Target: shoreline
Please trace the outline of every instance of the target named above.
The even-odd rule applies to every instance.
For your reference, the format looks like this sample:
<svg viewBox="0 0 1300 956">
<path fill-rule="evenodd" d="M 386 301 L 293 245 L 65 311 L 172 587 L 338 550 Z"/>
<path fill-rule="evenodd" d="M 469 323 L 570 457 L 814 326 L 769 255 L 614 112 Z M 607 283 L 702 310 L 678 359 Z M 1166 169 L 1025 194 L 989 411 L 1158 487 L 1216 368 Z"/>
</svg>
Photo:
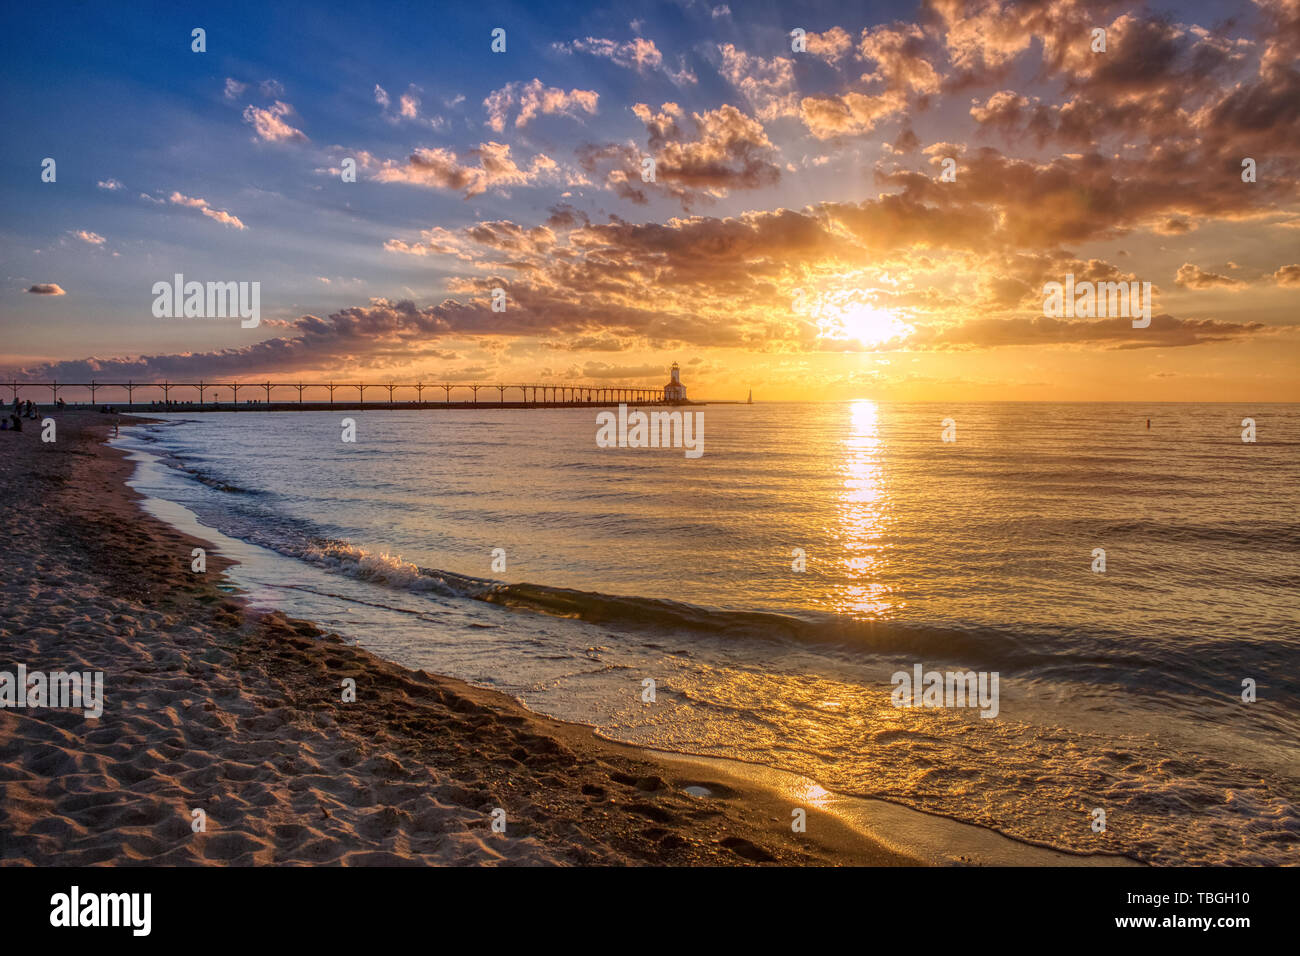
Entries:
<svg viewBox="0 0 1300 956">
<path fill-rule="evenodd" d="M 179 864 L 313 864 L 914 865 L 922 862 L 809 805 L 807 833 L 790 833 L 790 803 L 769 788 L 675 765 L 653 753 L 599 739 L 590 729 L 535 715 L 500 693 L 392 664 L 305 621 L 252 611 L 223 579 L 227 561 L 209 552 L 206 574 L 190 572 L 190 550 L 209 545 L 148 515 L 126 481 L 133 469 L 125 453 L 102 442 L 113 425 L 144 423 L 140 419 L 65 409 L 58 417 L 58 441 L 43 445 L 37 428 L 4 435 L 8 451 L 0 468 L 12 506 L 5 515 L 14 549 L 0 568 L 5 597 L 0 633 L 9 656 L 32 669 L 104 671 L 104 716 L 89 721 L 78 710 L 0 708 L 0 865 Z M 356 680 L 357 702 L 341 703 L 340 682 Z M 491 810 L 505 809 L 506 834 L 491 831 Z M 194 832 L 197 809 L 206 813 L 206 832 Z M 713 796 L 692 796 L 686 786 L 704 786 Z"/>
<path fill-rule="evenodd" d="M 169 623 L 187 625 L 201 661 L 234 667 L 235 679 L 220 689 L 236 700 L 220 707 L 257 725 L 322 733 L 336 769 L 349 771 L 352 802 L 339 802 L 340 787 L 310 786 L 309 797 L 292 796 L 309 786 L 294 778 L 314 761 L 292 756 L 253 775 L 262 804 L 286 806 L 266 793 L 289 790 L 288 808 L 301 812 L 314 796 L 325 823 L 343 815 L 383 818 L 383 826 L 354 823 L 340 834 L 270 816 L 231 849 L 115 856 L 98 847 L 90 862 L 195 863 L 542 863 L 686 865 L 1142 865 L 1121 856 L 1075 854 L 1016 841 L 990 830 L 890 803 L 829 792 L 804 776 L 742 762 L 645 749 L 603 738 L 591 727 L 538 715 L 504 693 L 392 663 L 312 623 L 251 609 L 221 572 L 234 562 L 220 555 L 220 534 L 199 524 L 187 510 L 129 488 L 134 454 L 105 443 L 111 425 L 146 425 L 152 420 L 80 411 L 61 415 L 59 444 L 27 450 L 75 455 L 71 518 L 110 516 L 143 526 L 148 547 L 131 559 L 171 566 L 162 594 L 177 611 Z M 0 781 L 9 807 L 21 748 L 41 740 L 41 733 L 14 733 L 10 723 L 22 711 L 0 710 Z M 0 845 L 0 864 L 83 862 L 85 840 L 64 848 L 57 839 L 38 841 L 43 853 L 14 853 Z M 238 765 L 237 778 L 264 747 L 251 752 L 206 753 L 203 780 L 230 776 L 225 763 Z M 414 816 L 422 784 L 408 785 L 416 776 L 451 822 Z M 209 553 L 206 575 L 189 574 L 189 552 L 198 545 Z M 337 684 L 344 676 L 356 680 L 358 703 L 340 704 Z M 496 806 L 506 810 L 507 835 L 491 833 L 487 816 Z M 794 806 L 807 810 L 807 833 L 792 834 L 789 821 Z M 87 484 L 108 485 L 89 509 L 79 495 Z M 3 812 L 0 837 L 26 836 Z M 449 826 L 460 839 L 435 841 L 431 853 L 426 829 L 445 837 Z M 113 705 L 113 672 L 106 667 L 108 707 Z M 142 745 L 153 744 L 163 731 L 146 728 Z M 402 797 L 396 809 L 384 802 L 389 787 Z M 159 648 L 153 648 L 146 669 L 158 668 Z M 686 794 L 685 787 L 705 787 L 708 797 Z M 62 837 L 76 828 L 44 824 Z M 185 701 L 193 708 L 203 689 L 195 688 Z M 171 820 L 169 833 L 183 835 L 181 823 Z M 7 613 L 0 634 L 11 637 Z M 290 703 L 275 707 L 275 692 Z M 211 713 L 215 688 L 203 707 Z"/>
</svg>

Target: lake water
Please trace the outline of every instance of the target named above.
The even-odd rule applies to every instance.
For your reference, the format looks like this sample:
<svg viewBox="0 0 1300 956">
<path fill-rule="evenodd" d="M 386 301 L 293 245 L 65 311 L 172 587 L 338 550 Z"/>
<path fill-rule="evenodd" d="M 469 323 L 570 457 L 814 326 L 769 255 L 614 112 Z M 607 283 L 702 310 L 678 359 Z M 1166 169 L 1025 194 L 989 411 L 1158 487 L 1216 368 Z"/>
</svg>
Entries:
<svg viewBox="0 0 1300 956">
<path fill-rule="evenodd" d="M 849 403 L 704 406 L 704 456 L 689 460 L 680 449 L 597 448 L 595 409 L 205 413 L 132 428 L 123 443 L 159 457 L 136 476 L 142 492 L 189 507 L 204 523 L 252 547 L 231 574 L 256 602 L 317 621 L 393 660 L 505 691 L 538 712 L 591 725 L 612 739 L 685 753 L 738 759 L 807 775 L 832 791 L 881 798 L 1066 851 L 1119 853 L 1157 863 L 1293 863 L 1300 861 L 1300 612 L 1300 405 L 897 404 Z M 977 707 L 894 707 L 892 674 L 925 670 L 998 674 L 997 717 L 982 717 Z M 1242 418 L 1255 419 L 1259 441 L 1242 442 Z M 341 441 L 343 417 L 356 419 L 356 442 Z M 1257 701 L 1242 702 L 1244 680 L 1255 682 Z M 955 422 L 955 441 L 942 441 L 943 419 Z M 1105 810 L 1105 832 L 1094 832 L 1095 809 Z"/>
</svg>

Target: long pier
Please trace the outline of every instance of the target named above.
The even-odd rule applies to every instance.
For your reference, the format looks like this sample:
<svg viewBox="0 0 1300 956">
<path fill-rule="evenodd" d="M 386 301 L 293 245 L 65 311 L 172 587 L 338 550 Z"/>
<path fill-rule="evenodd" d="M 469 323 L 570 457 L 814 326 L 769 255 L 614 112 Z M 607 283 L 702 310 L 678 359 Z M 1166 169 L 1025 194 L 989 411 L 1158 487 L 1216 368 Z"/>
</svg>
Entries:
<svg viewBox="0 0 1300 956">
<path fill-rule="evenodd" d="M 310 410 L 382 408 L 520 408 L 575 407 L 628 404 L 664 404 L 663 388 L 548 384 L 447 383 L 285 382 L 97 382 L 76 383 L 12 381 L 6 384 L 17 401 L 25 389 L 50 390 L 50 401 L 57 404 L 60 391 L 80 389 L 89 393 L 89 405 L 101 404 L 100 395 L 126 396 L 125 408 L 204 410 Z M 387 401 L 366 400 L 366 389 L 376 389 L 379 395 L 387 394 Z M 429 389 L 434 396 L 439 388 L 444 392 L 443 401 L 425 400 L 422 393 Z M 291 388 L 297 394 L 286 401 L 272 392 Z M 137 392 L 152 396 L 147 402 L 134 399 Z M 495 389 L 496 395 L 480 402 L 480 390 L 490 397 Z M 328 399 L 319 398 L 319 389 L 328 391 Z M 172 398 L 174 390 L 187 397 Z M 309 400 L 307 390 L 317 390 Z M 453 402 L 453 391 L 459 392 Z"/>
</svg>

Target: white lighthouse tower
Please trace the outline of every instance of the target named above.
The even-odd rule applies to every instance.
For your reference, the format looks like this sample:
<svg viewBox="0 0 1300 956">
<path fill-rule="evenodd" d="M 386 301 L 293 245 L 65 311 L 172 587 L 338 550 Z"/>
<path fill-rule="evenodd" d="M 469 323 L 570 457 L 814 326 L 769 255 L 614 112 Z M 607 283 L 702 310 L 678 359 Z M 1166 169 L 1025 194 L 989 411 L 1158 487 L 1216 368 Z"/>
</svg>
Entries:
<svg viewBox="0 0 1300 956">
<path fill-rule="evenodd" d="M 686 403 L 686 389 L 680 380 L 680 371 L 678 365 L 675 361 L 671 367 L 671 376 L 670 381 L 664 388 L 664 402 L 671 404 Z"/>
</svg>

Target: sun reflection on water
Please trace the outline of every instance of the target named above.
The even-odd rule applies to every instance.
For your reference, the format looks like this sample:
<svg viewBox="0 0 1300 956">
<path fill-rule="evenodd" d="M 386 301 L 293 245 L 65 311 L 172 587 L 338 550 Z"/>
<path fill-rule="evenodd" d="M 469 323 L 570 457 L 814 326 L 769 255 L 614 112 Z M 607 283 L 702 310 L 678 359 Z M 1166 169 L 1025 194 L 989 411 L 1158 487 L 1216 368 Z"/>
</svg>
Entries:
<svg viewBox="0 0 1300 956">
<path fill-rule="evenodd" d="M 843 546 L 845 582 L 837 596 L 837 609 L 857 617 L 877 618 L 896 606 L 889 589 L 882 581 L 888 558 L 885 536 L 892 523 L 889 493 L 883 467 L 884 445 L 880 432 L 879 411 L 875 401 L 857 401 L 850 406 L 850 432 L 843 442 L 843 457 L 840 464 L 843 490 L 839 499 L 840 539 Z"/>
</svg>

